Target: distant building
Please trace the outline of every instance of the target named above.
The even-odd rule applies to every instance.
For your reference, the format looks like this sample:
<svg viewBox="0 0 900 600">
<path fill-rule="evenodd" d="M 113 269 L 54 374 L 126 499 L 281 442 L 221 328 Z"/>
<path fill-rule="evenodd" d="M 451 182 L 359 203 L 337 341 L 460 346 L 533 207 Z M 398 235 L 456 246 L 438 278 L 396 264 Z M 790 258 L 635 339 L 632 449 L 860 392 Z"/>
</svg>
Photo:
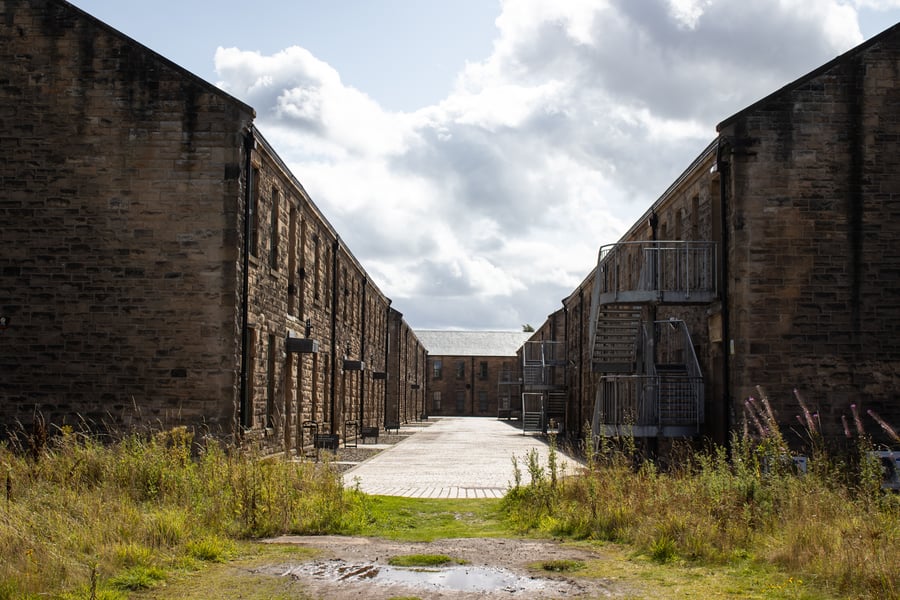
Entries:
<svg viewBox="0 0 900 600">
<path fill-rule="evenodd" d="M 481 416 L 503 417 L 508 418 L 518 414 L 521 409 L 521 371 L 517 351 L 531 334 L 525 332 L 416 330 L 416 335 L 428 352 L 426 373 L 427 387 L 426 410 L 428 415 Z"/>
<path fill-rule="evenodd" d="M 63 0 L 4 2 L 0 30 L 0 131 L 5 155 L 0 164 L 0 214 L 4 218 L 0 267 L 0 426 L 30 426 L 36 419 L 55 425 L 87 423 L 98 428 L 188 425 L 268 451 L 298 452 L 313 443 L 314 434 L 351 435 L 362 426 L 383 426 L 401 391 L 388 386 L 418 380 L 426 358 L 414 335 L 272 147 L 254 126 L 255 110 Z M 404 361 L 390 360 L 401 342 Z M 403 330 L 401 341 L 390 332 Z"/>
</svg>

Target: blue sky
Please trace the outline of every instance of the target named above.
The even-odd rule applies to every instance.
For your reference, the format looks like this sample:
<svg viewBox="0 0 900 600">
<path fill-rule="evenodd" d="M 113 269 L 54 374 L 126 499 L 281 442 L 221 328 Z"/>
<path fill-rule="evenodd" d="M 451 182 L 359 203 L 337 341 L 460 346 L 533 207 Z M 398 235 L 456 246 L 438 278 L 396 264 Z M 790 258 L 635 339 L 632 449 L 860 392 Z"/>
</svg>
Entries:
<svg viewBox="0 0 900 600">
<path fill-rule="evenodd" d="M 614 242 L 715 136 L 715 124 L 900 20 L 900 0 L 262 0 L 252 3 L 229 0 L 157 0 L 139 3 L 119 0 L 76 0 L 72 3 L 255 107 L 259 126 L 376 282 L 415 329 L 517 329 L 524 323 L 539 325 L 590 272 L 600 245 Z"/>
<path fill-rule="evenodd" d="M 216 81 L 214 58 L 217 47 L 237 47 L 269 54 L 293 45 L 303 46 L 337 69 L 345 83 L 363 90 L 390 110 L 412 110 L 438 101 L 451 92 L 454 78 L 467 60 L 476 61 L 489 55 L 496 30 L 494 22 L 500 11 L 499 0 L 262 0 L 254 3 L 232 0 L 200 0 L 137 2 L 118 0 L 74 0 L 74 4 L 209 81 Z"/>
</svg>

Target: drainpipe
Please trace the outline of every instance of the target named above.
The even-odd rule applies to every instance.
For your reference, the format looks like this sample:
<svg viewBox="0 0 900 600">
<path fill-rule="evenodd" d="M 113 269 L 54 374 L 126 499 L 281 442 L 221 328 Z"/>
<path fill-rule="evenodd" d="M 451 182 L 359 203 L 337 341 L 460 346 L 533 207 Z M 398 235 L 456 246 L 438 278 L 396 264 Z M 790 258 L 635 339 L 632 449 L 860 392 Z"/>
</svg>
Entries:
<svg viewBox="0 0 900 600">
<path fill-rule="evenodd" d="M 658 239 L 658 224 L 659 220 L 658 216 L 652 208 L 651 213 L 648 219 L 648 223 L 651 229 L 651 234 L 652 246 L 655 251 L 653 257 L 654 288 L 656 293 L 657 301 L 652 303 L 649 308 L 650 317 L 651 339 L 653 345 L 652 349 L 651 358 L 654 368 L 657 361 L 655 324 L 657 320 L 658 308 L 657 303 L 660 296 L 660 276 L 660 266 L 661 264 L 659 247 L 657 243 Z"/>
<path fill-rule="evenodd" d="M 423 371 L 422 394 L 422 415 L 427 417 L 428 413 L 427 403 L 428 401 L 430 388 L 428 372 L 428 350 L 423 346 L 422 352 L 423 354 Z"/>
<path fill-rule="evenodd" d="M 721 286 L 720 291 L 722 323 L 723 355 L 724 402 L 725 406 L 723 421 L 726 446 L 730 454 L 731 410 L 732 406 L 730 372 L 730 322 L 729 318 L 728 269 L 729 262 L 727 255 L 729 240 L 728 219 L 727 215 L 728 185 L 727 179 L 730 175 L 730 164 L 724 157 L 727 147 L 731 146 L 726 138 L 720 136 L 718 141 L 716 159 L 716 166 L 720 181 L 720 196 L 721 208 L 720 212 L 722 244 L 721 259 Z"/>
<path fill-rule="evenodd" d="M 333 435 L 337 433 L 336 420 L 336 377 L 338 365 L 338 352 L 336 334 L 337 329 L 338 295 L 338 253 L 340 246 L 340 238 L 336 237 L 333 243 L 332 250 L 332 267 L 331 330 L 331 351 L 332 355 L 330 397 L 331 408 L 330 433 Z"/>
<path fill-rule="evenodd" d="M 244 232 L 242 264 L 243 269 L 241 286 L 241 365 L 240 370 L 239 413 L 234 434 L 235 441 L 239 441 L 243 428 L 247 425 L 251 407 L 249 407 L 249 376 L 248 371 L 250 362 L 249 325 L 249 279 L 250 257 L 250 241 L 252 233 L 252 193 L 253 185 L 252 152 L 256 146 L 252 124 L 248 129 L 244 137 L 245 180 L 244 201 Z"/>
<path fill-rule="evenodd" d="M 367 291 L 367 279 L 365 276 L 362 281 L 361 304 L 361 321 L 360 344 L 360 352 L 359 357 L 361 361 L 365 361 L 366 351 L 366 335 Z M 360 371 L 359 376 L 359 416 L 358 423 L 361 428 L 364 424 L 364 406 L 365 378 L 364 371 Z"/>
<path fill-rule="evenodd" d="M 383 386 L 383 403 L 382 426 L 386 426 L 388 417 L 388 390 L 390 383 L 390 370 L 389 365 L 391 333 L 391 321 L 390 317 L 391 305 L 391 299 L 388 299 L 385 309 L 385 329 L 384 352 L 384 364 L 385 378 Z"/>
<path fill-rule="evenodd" d="M 402 321 L 398 321 L 398 335 L 397 362 L 398 366 L 397 399 L 397 414 L 398 422 L 402 422 L 404 416 L 401 407 L 405 407 L 407 394 L 405 392 L 409 384 L 408 379 L 408 349 L 404 351 L 404 344 L 406 341 L 407 332 L 402 328 Z M 403 361 L 404 353 L 405 352 L 407 360 Z"/>
<path fill-rule="evenodd" d="M 470 384 L 471 406 L 470 414 L 473 416 L 475 415 L 475 363 L 475 358 L 473 355 L 470 359 Z"/>
<path fill-rule="evenodd" d="M 575 390 L 575 386 L 570 384 L 574 382 L 572 370 L 570 367 L 569 352 L 569 310 L 565 303 L 565 298 L 562 302 L 563 308 L 563 333 L 561 341 L 563 343 L 564 353 L 563 359 L 564 369 L 563 373 L 566 397 L 564 419 L 570 412 L 569 407 L 570 403 L 570 399 Z M 571 425 L 567 423 L 566 430 Z M 579 400 L 579 414 L 580 412 L 580 398 Z"/>
</svg>

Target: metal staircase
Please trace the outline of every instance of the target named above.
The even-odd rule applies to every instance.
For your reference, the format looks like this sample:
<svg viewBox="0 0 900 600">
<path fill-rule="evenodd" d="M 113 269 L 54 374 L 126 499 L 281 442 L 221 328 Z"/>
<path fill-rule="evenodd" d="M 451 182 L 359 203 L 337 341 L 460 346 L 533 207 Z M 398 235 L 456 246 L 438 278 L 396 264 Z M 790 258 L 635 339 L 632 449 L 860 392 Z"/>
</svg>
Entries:
<svg viewBox="0 0 900 600">
<path fill-rule="evenodd" d="M 594 276 L 590 322 L 592 370 L 600 375 L 596 391 L 592 425 L 595 436 L 675 437 L 697 435 L 703 422 L 703 379 L 688 328 L 683 321 L 675 320 L 644 324 L 641 317 L 655 313 L 644 308 L 665 304 L 687 305 L 709 303 L 716 298 L 715 245 L 707 242 L 647 241 L 617 244 L 601 248 Z"/>
<path fill-rule="evenodd" d="M 635 437 L 684 437 L 698 434 L 703 421 L 704 387 L 699 365 L 693 350 L 690 334 L 683 321 L 664 321 L 646 325 L 638 354 L 643 358 L 643 369 L 628 373 L 608 373 L 600 377 L 594 409 L 592 428 L 596 435 L 611 436 L 631 435 Z M 668 354 L 679 355 L 678 362 L 655 362 L 652 357 L 664 351 Z"/>
<path fill-rule="evenodd" d="M 593 370 L 597 372 L 634 372 L 636 367 L 637 351 L 641 320 L 641 306 L 623 306 L 613 305 L 603 307 L 599 310 L 593 331 L 595 341 L 593 345 L 592 360 Z"/>
<path fill-rule="evenodd" d="M 552 421 L 558 428 L 564 425 L 566 414 L 567 392 L 565 380 L 565 347 L 562 342 L 543 340 L 526 342 L 522 351 L 523 374 L 522 415 L 523 432 L 546 432 Z"/>
</svg>

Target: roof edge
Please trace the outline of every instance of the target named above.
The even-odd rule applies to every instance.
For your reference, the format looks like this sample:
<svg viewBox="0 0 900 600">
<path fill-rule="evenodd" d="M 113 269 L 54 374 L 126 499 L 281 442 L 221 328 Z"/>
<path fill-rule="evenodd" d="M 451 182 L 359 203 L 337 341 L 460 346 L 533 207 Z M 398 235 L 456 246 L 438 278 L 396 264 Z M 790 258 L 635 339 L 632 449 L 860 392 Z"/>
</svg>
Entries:
<svg viewBox="0 0 900 600">
<path fill-rule="evenodd" d="M 50 0 L 51 2 L 79 15 L 79 17 L 90 21 L 95 25 L 113 35 L 136 45 L 152 55 L 157 60 L 169 67 L 192 79 L 212 93 L 216 94 L 237 105 L 245 111 L 250 113 L 251 118 L 256 119 L 256 112 L 253 107 L 225 91 L 137 40 L 131 37 L 95 16 L 76 6 L 67 0 Z"/>
<path fill-rule="evenodd" d="M 898 23 L 834 58 L 804 75 L 792 81 L 723 120 L 716 127 L 716 131 L 720 132 L 747 113 L 752 111 L 769 102 L 780 95 L 813 79 L 830 70 L 840 63 L 868 50 L 885 39 L 900 32 L 900 23 Z"/>
</svg>

